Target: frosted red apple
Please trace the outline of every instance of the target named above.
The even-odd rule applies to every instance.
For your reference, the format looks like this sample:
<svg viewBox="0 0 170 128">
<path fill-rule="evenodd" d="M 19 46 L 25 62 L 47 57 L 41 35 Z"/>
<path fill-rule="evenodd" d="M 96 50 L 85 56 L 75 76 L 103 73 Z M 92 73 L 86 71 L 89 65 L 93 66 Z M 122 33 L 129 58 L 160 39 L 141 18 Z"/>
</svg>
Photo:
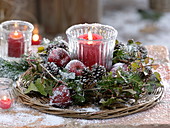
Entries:
<svg viewBox="0 0 170 128">
<path fill-rule="evenodd" d="M 50 53 L 48 57 L 48 62 L 54 62 L 57 66 L 62 67 L 63 67 L 71 60 L 69 55 L 67 51 L 61 48 L 55 48 L 57 49 L 53 49 Z"/>
<path fill-rule="evenodd" d="M 53 105 L 55 105 L 59 107 L 64 107 L 68 106 L 71 102 L 70 93 L 69 88 L 68 90 L 67 86 L 63 85 L 59 85 L 61 86 L 54 88 L 52 93 L 54 94 L 51 96 L 50 97 L 50 103 Z"/>
<path fill-rule="evenodd" d="M 85 67 L 85 66 L 81 61 L 77 60 L 71 60 L 66 66 L 65 68 L 70 72 L 74 72 L 77 76 L 80 76 L 82 72 L 82 71 Z"/>
</svg>

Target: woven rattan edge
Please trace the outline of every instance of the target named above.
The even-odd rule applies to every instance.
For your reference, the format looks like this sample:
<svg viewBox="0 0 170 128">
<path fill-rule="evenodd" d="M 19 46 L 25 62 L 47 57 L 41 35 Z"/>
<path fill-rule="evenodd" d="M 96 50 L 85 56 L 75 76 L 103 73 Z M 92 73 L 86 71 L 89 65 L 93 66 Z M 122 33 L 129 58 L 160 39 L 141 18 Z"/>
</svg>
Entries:
<svg viewBox="0 0 170 128">
<path fill-rule="evenodd" d="M 15 86 L 14 91 L 18 98 L 20 102 L 44 113 L 52 114 L 55 115 L 65 117 L 77 118 L 84 119 L 106 119 L 118 117 L 125 116 L 139 112 L 144 111 L 156 105 L 162 98 L 164 94 L 164 88 L 163 86 L 158 88 L 156 91 L 155 97 L 152 99 L 146 102 L 135 105 L 128 107 L 121 108 L 110 110 L 104 110 L 93 112 L 82 111 L 78 111 L 70 109 L 66 109 L 58 108 L 51 106 L 47 104 L 43 104 L 32 98 L 27 95 L 25 95 L 22 91 L 20 87 L 20 83 L 22 83 L 22 75 L 16 83 L 16 88 Z M 27 73 L 26 71 L 25 75 Z"/>
</svg>

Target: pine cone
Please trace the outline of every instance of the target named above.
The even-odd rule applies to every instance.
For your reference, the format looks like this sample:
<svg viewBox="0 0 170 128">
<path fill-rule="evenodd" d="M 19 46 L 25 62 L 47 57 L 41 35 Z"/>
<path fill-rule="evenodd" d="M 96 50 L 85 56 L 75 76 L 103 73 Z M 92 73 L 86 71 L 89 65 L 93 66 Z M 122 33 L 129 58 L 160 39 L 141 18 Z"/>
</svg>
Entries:
<svg viewBox="0 0 170 128">
<path fill-rule="evenodd" d="M 47 56 L 49 56 L 45 53 L 39 53 L 39 55 L 41 58 L 41 63 L 46 63 L 47 61 Z"/>
<path fill-rule="evenodd" d="M 47 48 L 46 49 L 47 54 L 48 54 L 53 50 L 51 49 L 56 49 L 57 48 L 57 44 L 49 44 Z"/>
<path fill-rule="evenodd" d="M 84 89 L 88 89 L 92 88 L 96 85 L 97 81 L 101 80 L 103 76 L 107 75 L 106 74 L 106 70 L 105 67 L 97 64 L 96 64 L 92 66 L 92 70 L 91 70 L 88 68 L 84 68 L 82 72 L 81 82 L 83 83 L 83 87 Z"/>
<path fill-rule="evenodd" d="M 148 53 L 147 49 L 143 46 L 139 46 L 138 49 L 141 54 L 140 53 L 141 58 L 146 58 Z"/>
<path fill-rule="evenodd" d="M 82 72 L 81 82 L 83 83 L 83 87 L 84 89 L 88 89 L 93 88 L 96 83 L 96 81 L 93 76 L 92 73 L 92 71 L 88 68 L 84 68 Z"/>
<path fill-rule="evenodd" d="M 101 65 L 96 64 L 92 66 L 92 74 L 94 78 L 94 79 L 98 81 L 102 79 L 102 77 L 106 75 L 106 71 L 105 67 Z"/>
<path fill-rule="evenodd" d="M 59 69 L 55 63 L 51 62 L 48 62 L 43 65 L 51 74 L 55 76 L 58 75 L 59 75 Z"/>
<path fill-rule="evenodd" d="M 58 48 L 62 48 L 66 50 L 67 52 L 68 50 L 68 45 L 66 41 L 62 40 L 58 41 L 56 41 L 51 44 L 50 43 L 46 49 L 47 54 L 48 54 L 54 49 Z"/>
</svg>

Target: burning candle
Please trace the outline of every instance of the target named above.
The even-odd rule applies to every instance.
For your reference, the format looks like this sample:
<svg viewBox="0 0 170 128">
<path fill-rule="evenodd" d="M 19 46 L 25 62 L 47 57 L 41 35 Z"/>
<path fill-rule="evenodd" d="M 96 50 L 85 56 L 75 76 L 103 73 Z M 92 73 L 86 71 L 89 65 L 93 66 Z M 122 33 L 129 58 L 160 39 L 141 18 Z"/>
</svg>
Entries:
<svg viewBox="0 0 170 128">
<path fill-rule="evenodd" d="M 97 63 L 98 64 L 105 66 L 106 70 L 110 70 L 112 66 L 113 50 L 114 52 L 115 41 L 117 36 L 117 32 L 113 27 L 96 23 L 90 24 L 84 23 L 86 24 L 82 24 L 74 25 L 67 29 L 66 32 L 69 41 L 68 43 L 69 47 L 69 51 L 72 59 L 78 59 L 83 62 L 86 66 L 90 68 L 93 65 Z"/>
<path fill-rule="evenodd" d="M 38 34 L 34 34 L 32 37 L 32 45 L 39 45 L 41 42 L 41 38 Z"/>
<path fill-rule="evenodd" d="M 34 27 L 32 39 L 32 45 L 37 45 L 41 44 L 41 35 L 40 37 L 39 32 L 38 25 L 34 25 Z"/>
<path fill-rule="evenodd" d="M 100 64 L 102 64 L 101 60 L 102 58 L 101 59 L 102 50 L 101 52 L 102 46 L 102 42 L 97 40 L 101 40 L 103 37 L 97 34 L 92 34 L 90 30 L 88 33 L 88 34 L 81 35 L 77 38 L 81 39 L 85 39 L 87 41 L 80 41 L 79 48 L 79 54 L 78 56 L 80 61 L 82 61 L 86 66 L 91 68 L 91 66 L 97 63 Z"/>
<path fill-rule="evenodd" d="M 24 38 L 22 33 L 18 31 L 13 31 L 15 32 L 11 32 L 9 35 L 8 40 L 8 56 L 11 57 L 17 57 L 15 58 L 21 57 L 22 54 L 24 54 Z"/>
<path fill-rule="evenodd" d="M 11 107 L 11 103 L 12 103 L 11 99 L 7 98 L 7 96 L 3 96 L 2 100 L 1 98 L 0 101 L 0 108 L 5 109 L 9 109 Z"/>
</svg>

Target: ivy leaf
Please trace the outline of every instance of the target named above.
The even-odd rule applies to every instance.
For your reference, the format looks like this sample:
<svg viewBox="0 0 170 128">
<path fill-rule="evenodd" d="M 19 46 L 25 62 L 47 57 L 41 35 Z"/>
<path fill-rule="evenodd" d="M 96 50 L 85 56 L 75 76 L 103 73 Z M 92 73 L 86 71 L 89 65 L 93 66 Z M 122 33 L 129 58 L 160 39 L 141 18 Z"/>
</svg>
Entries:
<svg viewBox="0 0 170 128">
<path fill-rule="evenodd" d="M 129 39 L 127 45 L 132 45 L 134 42 L 132 39 L 130 41 Z"/>
<path fill-rule="evenodd" d="M 145 60 L 145 64 L 148 64 L 149 62 L 149 57 L 148 57 L 146 58 L 145 58 L 144 62 Z"/>
<path fill-rule="evenodd" d="M 154 72 L 155 77 L 160 81 L 161 81 L 161 77 L 159 73 L 158 72 Z"/>
<path fill-rule="evenodd" d="M 46 94 L 45 89 L 43 83 L 41 82 L 41 78 L 39 78 L 35 81 L 35 85 L 40 93 L 45 96 L 47 96 L 47 92 Z"/>
<path fill-rule="evenodd" d="M 44 79 L 45 92 L 50 95 L 52 95 L 52 92 L 53 88 L 56 84 L 56 82 L 50 79 Z"/>
<path fill-rule="evenodd" d="M 141 67 L 135 62 L 132 62 L 131 65 L 132 70 L 134 70 L 134 71 L 138 69 L 139 68 Z"/>
<path fill-rule="evenodd" d="M 43 68 L 42 70 L 42 66 L 38 65 L 37 64 L 37 68 L 38 72 L 42 72 Z"/>
<path fill-rule="evenodd" d="M 106 102 L 103 98 L 103 101 L 101 98 L 100 104 L 101 102 L 103 106 L 109 106 L 115 102 L 116 101 L 116 97 L 111 97 L 111 98 L 106 100 Z"/>
<path fill-rule="evenodd" d="M 129 92 L 132 94 L 136 94 L 137 92 L 132 89 L 125 89 L 122 91 Z"/>
<path fill-rule="evenodd" d="M 142 43 L 138 41 L 136 42 L 134 43 L 138 45 L 139 45 L 143 44 Z"/>
<path fill-rule="evenodd" d="M 32 77 L 32 75 L 28 74 L 30 75 L 24 75 L 23 78 L 24 80 L 29 81 Z"/>
<path fill-rule="evenodd" d="M 80 105 L 86 101 L 84 100 L 86 100 L 84 96 L 80 94 L 75 94 L 77 95 L 72 95 L 72 99 L 74 100 L 74 104 L 80 104 Z"/>
<path fill-rule="evenodd" d="M 50 86 L 46 86 L 45 89 L 45 91 L 47 94 L 52 95 L 53 93 L 52 94 L 53 87 L 49 85 Z"/>
<path fill-rule="evenodd" d="M 38 90 L 34 83 L 32 82 L 31 82 L 26 91 L 25 92 L 25 93 L 29 93 L 31 91 L 38 91 Z"/>
</svg>

